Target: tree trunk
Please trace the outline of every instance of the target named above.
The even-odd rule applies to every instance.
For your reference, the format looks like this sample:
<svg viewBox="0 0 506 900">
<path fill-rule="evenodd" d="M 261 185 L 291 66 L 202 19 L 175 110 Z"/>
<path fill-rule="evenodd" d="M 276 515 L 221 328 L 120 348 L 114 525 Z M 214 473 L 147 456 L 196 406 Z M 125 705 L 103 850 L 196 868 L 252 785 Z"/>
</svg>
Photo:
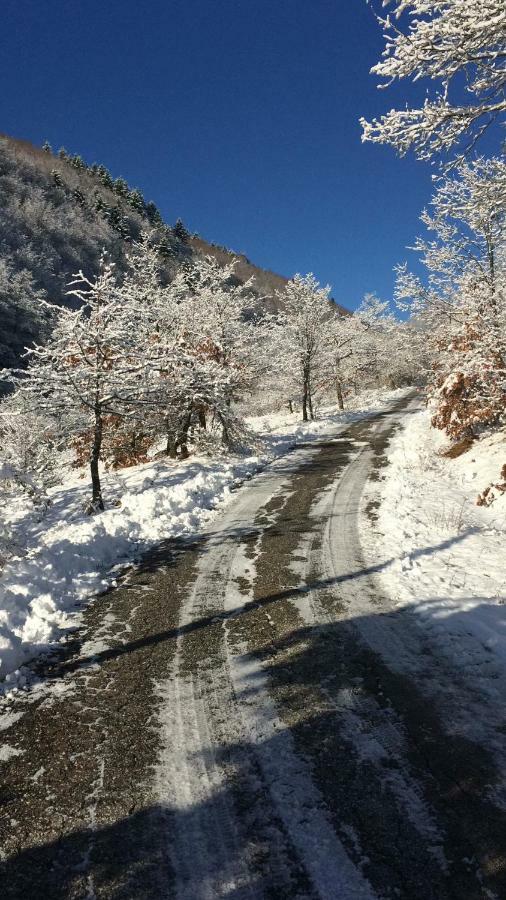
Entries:
<svg viewBox="0 0 506 900">
<path fill-rule="evenodd" d="M 222 429 L 222 444 L 230 450 L 231 444 L 231 438 L 229 428 L 227 424 L 227 420 L 216 410 L 215 414 L 218 421 L 221 425 Z"/>
<path fill-rule="evenodd" d="M 308 421 L 308 407 L 310 410 L 310 382 L 309 371 L 304 367 L 303 378 L 303 392 L 302 403 L 303 421 L 306 422 Z"/>
<path fill-rule="evenodd" d="M 205 410 L 203 406 L 198 407 L 198 418 L 199 426 L 205 430 L 206 428 L 206 415 Z"/>
<path fill-rule="evenodd" d="M 344 410 L 344 400 L 342 390 L 342 386 L 340 381 L 339 378 L 336 382 L 336 389 L 338 404 L 338 406 L 340 410 Z"/>
<path fill-rule="evenodd" d="M 90 468 L 92 484 L 92 507 L 93 511 L 99 510 L 104 511 L 104 504 L 102 496 L 99 469 L 99 464 L 103 433 L 102 413 L 99 405 L 95 404 L 95 413 L 94 436 L 90 458 Z"/>
<path fill-rule="evenodd" d="M 490 282 L 493 294 L 495 286 L 495 248 L 492 227 L 485 227 L 484 232 L 489 268 Z"/>
<path fill-rule="evenodd" d="M 293 414 L 293 403 L 291 399 L 289 399 L 288 402 L 288 408 L 290 413 Z"/>
<path fill-rule="evenodd" d="M 308 394 L 308 404 L 310 416 L 310 420 L 314 420 L 314 412 L 312 399 L 311 388 L 309 385 Z"/>
<path fill-rule="evenodd" d="M 177 459 L 177 443 L 176 439 L 172 433 L 167 434 L 166 452 L 167 456 L 172 459 Z"/>
<path fill-rule="evenodd" d="M 180 429 L 177 441 L 181 451 L 181 459 L 186 459 L 189 457 L 189 453 L 187 445 L 188 439 L 188 433 L 191 423 L 193 409 L 193 405 L 190 405 L 189 409 Z"/>
</svg>

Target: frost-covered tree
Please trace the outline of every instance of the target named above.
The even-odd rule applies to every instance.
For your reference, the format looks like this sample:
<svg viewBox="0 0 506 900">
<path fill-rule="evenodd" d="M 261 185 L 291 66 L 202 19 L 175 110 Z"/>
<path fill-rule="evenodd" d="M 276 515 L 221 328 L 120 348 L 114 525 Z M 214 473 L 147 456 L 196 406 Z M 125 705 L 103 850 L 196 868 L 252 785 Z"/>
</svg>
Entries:
<svg viewBox="0 0 506 900">
<path fill-rule="evenodd" d="M 424 212 L 422 219 L 435 238 L 418 240 L 416 247 L 428 272 L 425 280 L 410 273 L 405 266 L 399 267 L 396 294 L 399 303 L 412 309 L 431 337 L 434 349 L 429 394 L 433 403 L 433 425 L 443 429 L 451 438 L 472 437 L 484 426 L 493 426 L 504 420 L 506 409 L 506 328 L 505 192 L 505 167 L 501 160 L 479 160 L 472 164 L 461 165 L 457 173 L 438 180 L 431 213 Z"/>
<path fill-rule="evenodd" d="M 438 352 L 433 365 L 433 374 L 429 387 L 429 395 L 433 402 L 433 425 L 444 430 L 452 439 L 473 438 L 484 426 L 493 427 L 506 422 L 506 280 L 503 273 L 496 278 L 493 292 L 489 279 L 482 276 L 463 276 L 455 305 L 455 317 L 439 330 Z"/>
<path fill-rule="evenodd" d="M 333 317 L 325 329 L 327 345 L 325 351 L 325 367 L 327 374 L 327 380 L 335 389 L 339 407 L 344 409 L 344 390 L 347 385 L 356 390 L 366 384 L 386 383 L 385 372 L 385 363 L 389 359 L 396 344 L 397 323 L 389 310 L 389 304 L 372 294 L 367 294 L 358 308 L 350 315 Z"/>
<path fill-rule="evenodd" d="M 47 489 L 61 482 L 62 472 L 60 462 L 62 454 L 58 452 L 58 423 L 43 416 L 20 393 L 5 398 L 0 404 L 0 568 L 10 558 L 22 551 L 22 541 L 9 524 L 13 513 L 20 503 L 28 501 L 33 507 L 38 518 L 42 518 L 50 505 Z"/>
<path fill-rule="evenodd" d="M 113 266 L 104 260 L 96 280 L 90 280 L 80 273 L 72 283 L 70 292 L 80 304 L 77 310 L 50 306 L 55 321 L 50 339 L 43 345 L 37 345 L 29 351 L 30 363 L 26 371 L 19 371 L 10 376 L 26 403 L 43 415 L 61 421 L 69 440 L 82 441 L 84 435 L 88 449 L 92 491 L 90 511 L 104 509 L 99 469 L 105 435 L 114 418 L 130 416 L 145 396 L 148 386 L 148 371 L 138 338 L 139 314 L 136 306 L 126 302 L 115 277 Z"/>
<path fill-rule="evenodd" d="M 277 339 L 278 363 L 286 373 L 290 372 L 295 390 L 301 400 L 303 421 L 314 418 L 314 392 L 322 373 L 329 346 L 329 333 L 332 318 L 335 314 L 332 309 L 329 286 L 322 288 L 312 273 L 303 276 L 298 274 L 288 282 L 285 289 L 277 295 L 282 308 L 279 324 L 274 334 Z"/>
<path fill-rule="evenodd" d="M 431 364 L 430 345 L 430 336 L 423 320 L 414 316 L 406 320 L 396 320 L 394 325 L 383 338 L 380 360 L 380 378 L 382 383 L 392 389 L 408 385 L 425 385 Z"/>
<path fill-rule="evenodd" d="M 409 308 L 417 312 L 423 312 L 426 318 L 432 316 L 436 323 L 441 319 L 461 317 L 456 311 L 456 303 L 462 279 L 467 275 L 488 280 L 493 293 L 497 273 L 504 269 L 506 209 L 506 165 L 502 159 L 485 160 L 480 158 L 471 163 L 463 162 L 451 173 L 434 179 L 436 187 L 429 210 L 424 210 L 420 218 L 430 236 L 418 238 L 413 248 L 419 254 L 427 272 L 426 281 L 412 275 L 405 264 L 397 268 L 396 300 L 402 305 L 407 297 L 410 301 Z"/>
<path fill-rule="evenodd" d="M 22 489 L 38 506 L 47 504 L 46 490 L 60 481 L 57 450 L 57 445 L 62 436 L 57 421 L 43 415 L 23 392 L 17 392 L 0 402 L 0 482 L 4 488 Z"/>
<path fill-rule="evenodd" d="M 244 429 L 234 409 L 235 402 L 253 389 L 255 382 L 262 377 L 265 366 L 264 354 L 258 348 L 262 346 L 263 322 L 256 322 L 251 286 L 241 284 L 234 276 L 234 264 L 222 267 L 213 258 L 198 258 L 177 270 L 170 282 L 161 277 L 161 260 L 157 243 L 146 232 L 141 242 L 133 247 L 129 259 L 129 270 L 120 288 L 126 303 L 139 310 L 139 331 L 144 342 L 143 353 L 153 377 L 150 382 L 149 398 L 145 398 L 144 425 L 154 435 L 165 435 L 167 453 L 172 456 L 187 456 L 190 431 L 196 428 L 205 429 L 213 422 L 220 428 L 224 445 L 231 446 L 240 443 Z"/>
<path fill-rule="evenodd" d="M 392 145 L 401 155 L 412 149 L 423 159 L 460 144 L 463 137 L 468 135 L 469 145 L 473 145 L 493 121 L 504 116 L 506 109 L 506 8 L 503 0 L 383 0 L 383 6 L 389 8 L 385 17 L 378 17 L 384 32 L 385 46 L 382 59 L 371 71 L 383 80 L 381 87 L 386 87 L 396 81 L 429 79 L 437 86 L 420 108 L 395 109 L 371 123 L 362 118 L 363 140 Z"/>
<path fill-rule="evenodd" d="M 484 275 L 493 283 L 499 255 L 504 254 L 504 228 L 506 220 L 506 162 L 500 158 L 485 159 L 479 158 L 472 162 L 463 162 L 449 175 L 434 178 L 436 189 L 430 205 L 430 211 L 424 210 L 421 219 L 427 229 L 434 237 L 429 240 L 419 238 L 413 248 L 421 254 L 424 263 L 431 276 L 431 285 L 446 288 L 451 287 L 452 281 L 471 269 Z"/>
<path fill-rule="evenodd" d="M 164 435 L 168 452 L 175 457 L 177 447 L 180 443 L 177 438 L 179 431 L 176 422 L 185 415 L 179 411 L 186 399 L 186 392 L 182 389 L 183 354 L 181 349 L 184 329 L 183 307 L 179 293 L 174 286 L 163 281 L 161 275 L 161 260 L 157 245 L 145 231 L 140 241 L 133 246 L 128 258 L 128 271 L 122 285 L 122 293 L 127 304 L 136 309 L 138 318 L 137 337 L 142 346 L 142 352 L 149 361 L 150 370 L 157 375 L 151 383 L 149 397 L 143 415 L 144 429 L 154 437 Z"/>
<path fill-rule="evenodd" d="M 169 288 L 172 302 L 178 311 L 179 344 L 180 356 L 178 364 L 181 387 L 187 396 L 180 409 L 185 411 L 181 431 L 186 434 L 194 414 L 203 422 L 207 410 L 221 426 L 223 443 L 229 447 L 241 442 L 244 429 L 234 412 L 234 402 L 251 391 L 265 370 L 265 359 L 262 349 L 263 324 L 255 319 L 254 308 L 258 301 L 254 299 L 251 282 L 243 284 L 234 277 L 235 263 L 221 266 L 213 257 L 196 258 L 194 264 L 180 268 Z"/>
</svg>

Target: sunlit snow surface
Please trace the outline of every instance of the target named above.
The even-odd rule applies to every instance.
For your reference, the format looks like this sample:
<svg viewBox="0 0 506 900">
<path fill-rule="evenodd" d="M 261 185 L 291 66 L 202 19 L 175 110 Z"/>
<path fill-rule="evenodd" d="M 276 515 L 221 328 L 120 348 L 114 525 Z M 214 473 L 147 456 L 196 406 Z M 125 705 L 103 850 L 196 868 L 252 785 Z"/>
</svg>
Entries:
<svg viewBox="0 0 506 900">
<path fill-rule="evenodd" d="M 378 484 L 371 483 L 363 499 L 364 521 L 364 542 L 381 566 L 378 576 L 388 596 L 401 608 L 408 608 L 419 614 L 426 628 L 430 626 L 433 639 L 439 640 L 446 655 L 453 658 L 455 667 L 477 677 L 500 661 L 506 664 L 506 493 L 501 496 L 488 508 L 476 506 L 477 496 L 491 483 L 500 481 L 500 471 L 506 460 L 506 440 L 504 432 L 482 438 L 460 457 L 452 460 L 441 455 L 445 438 L 431 427 L 427 410 L 418 410 L 405 417 L 403 426 L 393 438 L 386 452 L 390 464 L 381 471 L 385 479 Z M 366 510 L 376 510 L 366 516 Z"/>
</svg>

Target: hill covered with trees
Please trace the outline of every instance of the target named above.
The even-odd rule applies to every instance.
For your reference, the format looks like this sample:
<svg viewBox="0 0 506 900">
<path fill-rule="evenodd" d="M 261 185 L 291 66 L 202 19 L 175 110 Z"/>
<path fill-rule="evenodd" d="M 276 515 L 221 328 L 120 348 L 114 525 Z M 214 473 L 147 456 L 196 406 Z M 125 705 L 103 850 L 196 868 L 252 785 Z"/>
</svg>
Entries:
<svg viewBox="0 0 506 900">
<path fill-rule="evenodd" d="M 212 255 L 221 266 L 228 266 L 235 258 L 234 278 L 241 284 L 253 278 L 253 291 L 265 299 L 266 308 L 273 312 L 280 306 L 276 294 L 286 286 L 288 279 L 255 266 L 244 256 L 190 234 L 180 219 L 172 226 L 164 223 L 154 202 L 145 199 L 138 189 L 130 187 L 122 177 L 114 178 L 102 164 L 87 165 L 79 155 L 71 155 L 63 148 L 54 154 L 48 144 L 39 149 L 28 142 L 0 136 L 0 204 L 2 211 L 0 222 L 0 317 L 2 324 L 0 339 L 0 368 L 17 365 L 26 347 L 47 336 L 50 321 L 40 300 L 71 306 L 74 301 L 68 294 L 70 275 L 81 270 L 91 277 L 98 271 L 103 251 L 120 272 L 125 270 L 127 252 L 146 230 L 158 251 L 162 270 L 168 281 L 186 259 Z"/>
</svg>

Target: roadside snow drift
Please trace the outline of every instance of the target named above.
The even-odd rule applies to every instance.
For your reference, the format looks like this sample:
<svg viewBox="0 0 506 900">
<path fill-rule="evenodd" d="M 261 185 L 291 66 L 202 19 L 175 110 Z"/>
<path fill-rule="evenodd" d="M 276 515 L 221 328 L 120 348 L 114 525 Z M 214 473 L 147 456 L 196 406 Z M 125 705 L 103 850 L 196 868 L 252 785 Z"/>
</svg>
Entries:
<svg viewBox="0 0 506 900">
<path fill-rule="evenodd" d="M 444 443 L 443 435 L 430 427 L 428 411 L 414 411 L 407 418 L 407 423 L 394 437 L 387 452 L 389 462 L 380 488 L 376 523 L 370 541 L 386 563 L 380 575 L 387 593 L 401 606 L 410 605 L 434 631 L 458 667 L 479 667 L 494 655 L 506 662 L 506 494 L 500 495 L 488 508 L 476 506 L 476 499 L 491 482 L 497 482 L 506 459 L 506 442 L 504 432 L 484 437 L 457 459 L 449 459 L 439 455 Z"/>
</svg>

